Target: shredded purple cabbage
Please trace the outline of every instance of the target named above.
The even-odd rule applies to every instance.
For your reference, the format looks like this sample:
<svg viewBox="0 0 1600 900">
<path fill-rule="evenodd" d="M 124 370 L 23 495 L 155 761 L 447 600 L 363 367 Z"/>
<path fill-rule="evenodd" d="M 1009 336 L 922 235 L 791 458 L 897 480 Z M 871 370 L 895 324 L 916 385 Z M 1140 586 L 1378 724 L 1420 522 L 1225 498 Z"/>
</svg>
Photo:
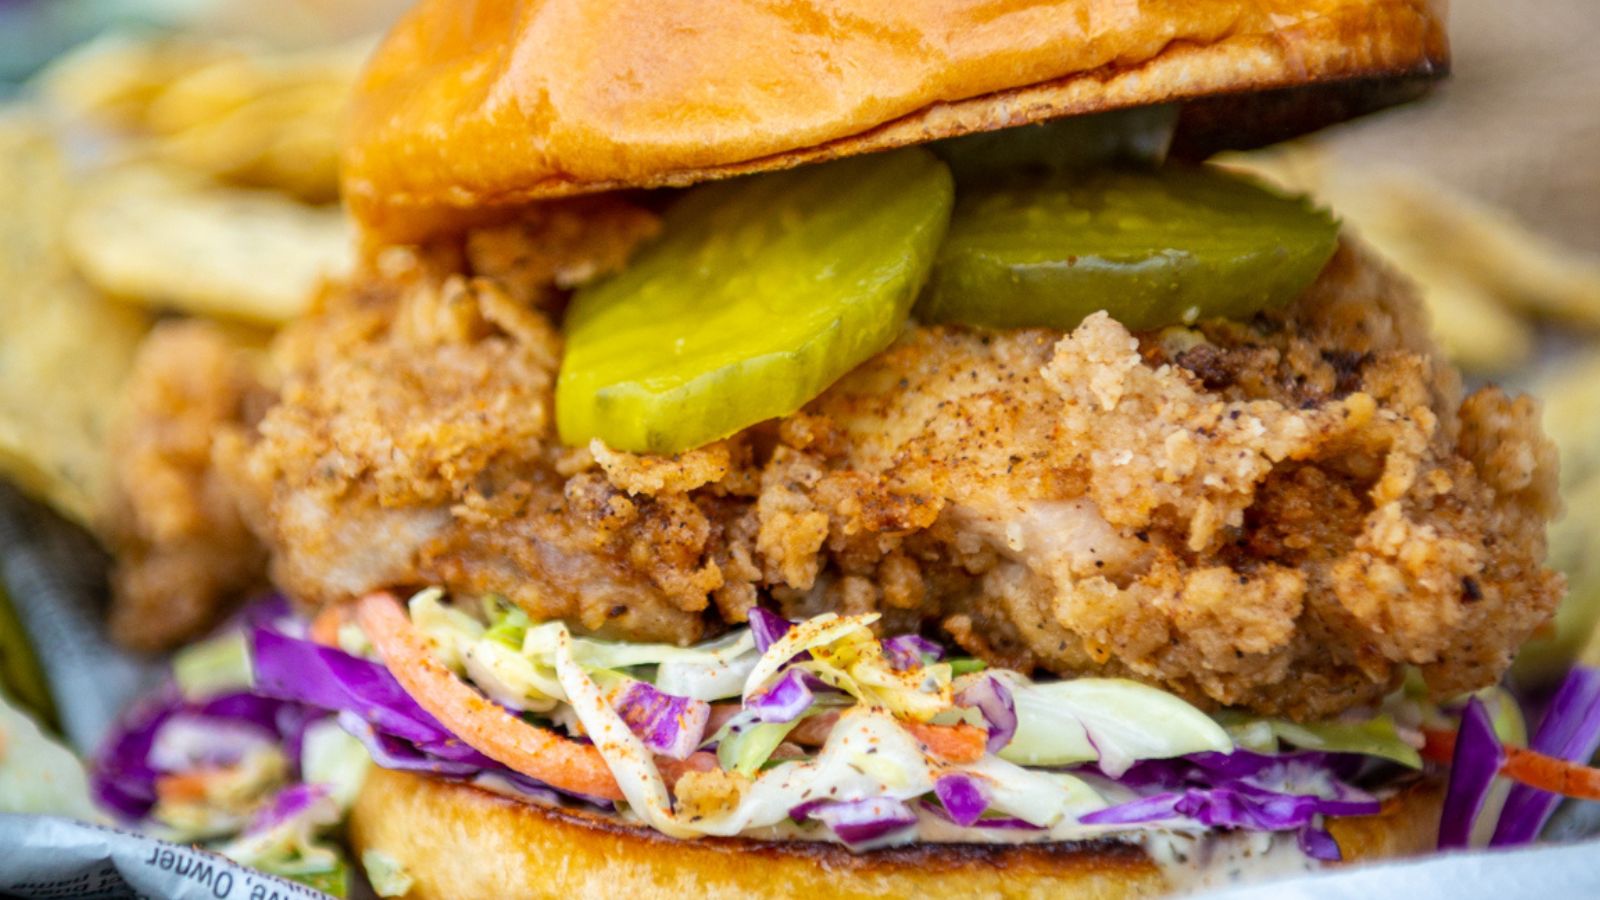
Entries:
<svg viewBox="0 0 1600 900">
<path fill-rule="evenodd" d="M 797 824 L 801 823 L 807 820 L 812 812 L 834 802 L 826 798 L 822 798 L 806 801 L 790 809 L 789 814 L 790 819 Z"/>
<path fill-rule="evenodd" d="M 1139 799 L 1090 813 L 1080 818 L 1085 824 L 1134 825 L 1183 818 L 1211 827 L 1238 828 L 1261 831 L 1296 831 L 1299 844 L 1316 859 L 1337 859 L 1337 844 L 1320 831 L 1320 816 L 1376 815 L 1382 805 L 1373 796 L 1340 780 L 1329 762 L 1337 755 L 1314 753 L 1264 754 L 1241 750 L 1231 754 L 1199 753 L 1175 760 L 1150 760 L 1135 765 L 1119 780 L 1128 787 L 1156 790 Z"/>
<path fill-rule="evenodd" d="M 1020 818 L 986 815 L 977 819 L 970 825 L 964 827 L 984 829 L 1027 831 L 1046 831 L 1045 826 L 1036 825 Z M 942 804 L 935 799 L 922 798 L 919 806 L 937 818 L 959 825 Z"/>
<path fill-rule="evenodd" d="M 1086 824 L 1126 825 L 1151 823 L 1184 816 L 1178 809 L 1187 792 L 1180 792 L 1162 792 L 1086 814 L 1079 820 Z M 1208 792 L 1202 789 L 1191 789 L 1201 796 Z"/>
<path fill-rule="evenodd" d="M 1018 720 L 1014 701 L 1010 691 L 1000 679 L 992 675 L 986 675 L 962 690 L 955 698 L 956 705 L 977 708 L 988 724 L 987 752 L 996 753 L 1010 743 L 1016 732 Z"/>
<path fill-rule="evenodd" d="M 645 682 L 636 681 L 631 683 L 613 703 L 615 709 L 632 730 L 652 752 L 680 760 L 688 757 L 701 744 L 710 712 L 710 705 L 704 701 L 666 693 Z"/>
<path fill-rule="evenodd" d="M 327 711 L 291 702 L 280 702 L 274 721 L 276 729 L 281 737 L 283 748 L 287 754 L 294 769 L 299 772 L 302 761 L 305 734 L 310 725 L 327 717 Z"/>
<path fill-rule="evenodd" d="M 1326 830 L 1308 824 L 1297 830 L 1296 837 L 1299 848 L 1307 857 L 1323 861 L 1336 862 L 1342 860 L 1342 853 L 1336 840 Z"/>
<path fill-rule="evenodd" d="M 383 767 L 469 781 L 494 778 L 518 792 L 551 803 L 574 798 L 608 809 L 607 801 L 567 794 L 505 768 L 462 742 L 414 700 L 383 665 L 305 640 L 305 627 L 276 596 L 238 619 L 250 642 L 256 675 L 256 689 L 197 702 L 185 701 L 170 683 L 130 711 L 96 757 L 91 783 L 102 804 L 127 820 L 144 818 L 156 800 L 155 783 L 163 772 L 151 759 L 161 731 L 216 720 L 218 732 L 242 737 L 192 749 L 196 761 L 226 764 L 251 733 L 278 740 L 297 761 L 305 726 L 332 713 Z M 1316 859 L 1338 859 L 1338 846 L 1321 826 L 1322 817 L 1374 814 L 1380 807 L 1375 798 L 1346 782 L 1362 761 L 1350 755 L 1307 752 L 1268 754 L 1242 750 L 1138 762 L 1114 780 L 1143 794 L 1139 799 L 1083 816 L 1084 824 L 1132 826 L 1181 818 L 1212 827 L 1295 833 L 1302 850 Z M 692 754 L 704 738 L 711 706 L 634 681 L 615 700 L 613 705 L 652 751 L 681 760 Z M 1534 747 L 1552 755 L 1586 759 L 1600 740 L 1600 674 L 1586 669 L 1567 679 L 1540 728 Z M 901 800 L 882 797 L 851 801 L 812 800 L 789 811 L 794 821 L 820 820 L 847 846 L 866 847 L 915 825 L 918 815 Z M 1464 719 L 1441 846 L 1464 840 L 1482 798 L 1477 782 L 1491 780 L 1500 766 L 1480 735 L 1493 736 L 1480 703 L 1472 702 Z M 934 796 L 920 801 L 928 812 L 963 827 L 1039 830 L 1039 825 L 991 814 L 983 779 L 967 773 L 946 771 L 934 783 Z M 791 722 L 803 715 L 829 687 L 808 673 L 791 669 L 746 705 L 761 722 Z M 957 705 L 977 709 L 989 727 L 987 750 L 997 752 L 1010 742 L 1018 725 L 1015 704 L 1005 681 L 989 675 L 976 679 L 956 696 Z M 902 671 L 943 656 L 939 645 L 910 633 L 882 642 L 889 661 Z M 264 828 L 299 812 L 319 797 L 316 786 L 295 785 L 281 792 L 251 826 Z M 770 610 L 753 608 L 748 616 L 757 647 L 764 652 L 795 625 Z M 1518 822 L 1536 834 L 1548 814 L 1543 793 L 1532 791 Z M 1448 820 L 1451 809 L 1465 810 L 1459 830 Z M 1505 818 L 1495 839 L 1515 831 Z"/>
<path fill-rule="evenodd" d="M 274 592 L 265 595 L 244 606 L 222 626 L 221 631 L 237 630 L 247 634 L 257 628 L 268 628 L 296 637 L 306 637 L 309 631 L 309 624 L 304 618 L 296 613 L 289 601 L 284 595 Z"/>
<path fill-rule="evenodd" d="M 1141 760 L 1113 779 L 1129 787 L 1169 787 L 1189 785 L 1206 786 L 1225 781 L 1279 777 L 1291 771 L 1326 773 L 1335 787 L 1356 774 L 1363 764 L 1363 758 L 1356 754 L 1333 753 L 1318 751 L 1297 751 L 1282 753 L 1262 753 L 1237 747 L 1230 753 L 1205 751 L 1176 758 Z M 1085 766 L 1087 770 L 1113 777 L 1094 766 Z"/>
<path fill-rule="evenodd" d="M 1243 828 L 1262 831 L 1289 831 L 1313 823 L 1317 815 L 1351 816 L 1376 814 L 1382 806 L 1377 802 L 1328 800 L 1314 795 L 1282 794 L 1241 784 L 1227 787 L 1197 788 L 1157 793 L 1138 800 L 1086 814 L 1081 820 L 1085 823 L 1113 825 L 1142 824 L 1177 818 L 1187 818 L 1208 826 Z"/>
<path fill-rule="evenodd" d="M 256 691 L 341 715 L 340 724 L 361 740 L 381 766 L 463 778 L 480 773 L 500 775 L 530 795 L 546 789 L 558 795 L 600 806 L 609 805 L 596 798 L 556 791 L 510 771 L 452 734 L 413 699 L 383 665 L 335 649 L 261 628 L 251 635 L 257 680 Z M 689 726 L 681 740 L 694 739 L 690 752 L 700 739 Z M 684 710 L 685 724 L 692 726 L 693 713 Z M 705 721 L 701 718 L 698 728 L 703 733 Z M 678 745 L 665 744 L 675 753 Z M 356 721 L 368 727 L 352 727 Z"/>
<path fill-rule="evenodd" d="M 455 736 L 410 697 L 384 666 L 295 636 L 306 634 L 305 622 L 294 618 L 285 600 L 274 595 L 240 613 L 231 625 L 248 628 L 256 680 L 253 691 L 224 694 L 199 701 L 186 700 L 170 680 L 126 710 L 92 759 L 89 772 L 92 795 L 100 805 L 119 819 L 131 823 L 146 819 L 157 800 L 156 783 L 181 757 L 197 766 L 224 765 L 238 760 L 245 735 L 257 734 L 283 749 L 291 760 L 291 778 L 300 779 L 300 759 L 305 731 L 310 724 L 337 713 L 341 726 L 359 739 L 380 766 L 456 778 L 494 774 L 525 795 L 547 799 L 574 799 L 609 809 L 609 801 L 559 792 L 502 767 Z M 687 708 L 670 718 L 685 723 L 680 740 L 692 748 L 700 740 L 694 726 L 695 711 Z M 200 741 L 194 723 L 208 724 L 212 739 Z M 152 758 L 164 727 L 168 729 L 160 760 Z"/>
<path fill-rule="evenodd" d="M 409 695 L 385 666 L 335 649 L 260 627 L 251 634 L 256 694 L 291 701 L 333 712 L 351 710 L 369 721 L 377 729 L 420 745 L 439 744 L 453 740 L 451 733 Z"/>
<path fill-rule="evenodd" d="M 1358 770 L 1360 756 L 1310 751 L 1270 754 L 1236 748 L 1232 753 L 1201 752 L 1173 759 L 1147 760 L 1136 764 L 1116 780 L 1128 787 L 1176 789 L 1244 786 L 1251 790 L 1264 790 L 1279 794 L 1313 794 L 1331 802 L 1348 802 L 1364 808 L 1377 801 L 1370 794 L 1344 781 Z"/>
<path fill-rule="evenodd" d="M 90 789 L 97 803 L 121 819 L 135 821 L 144 818 L 156 801 L 155 783 L 159 775 L 148 759 L 156 733 L 162 724 L 184 705 L 176 686 L 169 683 L 139 701 L 121 716 L 96 754 L 90 767 Z"/>
<path fill-rule="evenodd" d="M 468 777 L 495 765 L 485 757 L 480 761 L 459 761 L 444 759 L 426 753 L 403 739 L 378 732 L 356 713 L 346 710 L 338 714 L 338 724 L 362 743 L 378 766 L 392 770 L 420 772 L 444 776 Z"/>
<path fill-rule="evenodd" d="M 161 729 L 172 719 L 213 721 L 229 728 L 236 725 L 258 730 L 286 748 L 298 740 L 298 732 L 292 735 L 280 730 L 279 722 L 295 723 L 297 718 L 285 712 L 288 703 L 247 693 L 232 693 L 197 701 L 185 700 L 174 683 L 168 681 L 137 702 L 120 717 L 90 762 L 89 777 L 91 792 L 97 803 L 120 820 L 132 822 L 145 818 L 157 800 L 156 783 L 165 772 L 151 758 Z M 213 756 L 223 755 L 227 749 L 218 745 Z M 290 759 L 298 772 L 298 755 Z M 218 758 L 211 762 L 226 762 Z"/>
<path fill-rule="evenodd" d="M 793 622 L 759 606 L 752 606 L 748 612 L 748 623 L 758 651 L 763 653 L 795 626 Z"/>
<path fill-rule="evenodd" d="M 249 723 L 268 731 L 279 731 L 280 718 L 288 705 L 277 700 L 246 692 L 235 692 L 216 696 L 185 705 L 187 711 L 197 715 L 217 719 L 235 720 Z"/>
<path fill-rule="evenodd" d="M 303 813 L 313 804 L 327 797 L 331 791 L 327 785 L 298 783 L 279 791 L 269 803 L 256 813 L 244 831 L 244 835 L 252 835 L 267 831 Z"/>
<path fill-rule="evenodd" d="M 252 754 L 279 744 L 279 733 L 248 721 L 204 715 L 181 711 L 168 717 L 156 730 L 146 759 L 151 767 L 162 773 L 184 772 L 196 769 L 232 766 Z"/>
<path fill-rule="evenodd" d="M 766 690 L 750 699 L 743 707 L 756 713 L 756 718 L 762 723 L 785 723 L 793 721 L 810 709 L 815 702 L 813 690 L 825 688 L 826 684 L 816 677 L 798 669 L 790 669 Z"/>
<path fill-rule="evenodd" d="M 937 662 L 944 657 L 944 649 L 935 642 L 916 634 L 904 634 L 884 640 L 881 645 L 893 668 L 902 671 L 919 667 L 930 661 Z"/>
<path fill-rule="evenodd" d="M 1600 747 L 1600 669 L 1578 665 L 1571 670 L 1551 700 L 1530 744 L 1530 750 L 1573 762 L 1588 763 Z M 1537 839 L 1562 797 L 1558 795 L 1520 784 L 1509 792 L 1490 845 L 1494 847 L 1514 846 L 1529 843 Z"/>
<path fill-rule="evenodd" d="M 828 802 L 808 811 L 806 816 L 823 822 L 845 844 L 856 847 L 876 842 L 887 836 L 915 825 L 917 821 L 916 814 L 902 801 L 885 796 L 855 801 Z"/>
<path fill-rule="evenodd" d="M 951 821 L 964 827 L 974 825 L 988 808 L 989 801 L 977 777 L 964 773 L 952 772 L 940 776 L 934 783 L 934 793 Z"/>
<path fill-rule="evenodd" d="M 1480 700 L 1474 697 L 1469 702 L 1463 712 L 1450 772 L 1448 787 L 1442 811 L 1437 846 L 1441 849 L 1466 848 L 1469 844 L 1475 822 L 1492 785 L 1506 758 L 1506 753 Z"/>
</svg>

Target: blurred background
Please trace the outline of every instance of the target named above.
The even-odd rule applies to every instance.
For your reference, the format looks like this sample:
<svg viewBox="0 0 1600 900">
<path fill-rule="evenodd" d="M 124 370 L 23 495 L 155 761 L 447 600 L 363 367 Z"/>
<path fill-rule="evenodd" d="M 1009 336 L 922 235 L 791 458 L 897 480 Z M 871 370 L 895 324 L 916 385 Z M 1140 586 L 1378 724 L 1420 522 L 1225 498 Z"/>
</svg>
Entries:
<svg viewBox="0 0 1600 900">
<path fill-rule="evenodd" d="M 272 3 L 244 3 L 233 0 L 0 0 L 0 81 L 15 87 L 72 47 L 110 29 L 148 30 L 175 29 L 218 38 L 243 38 L 282 47 L 308 47 L 379 32 L 408 4 L 399 0 L 278 0 Z"/>
<path fill-rule="evenodd" d="M 338 204 L 336 159 L 340 115 L 362 59 L 405 0 L 32 0 L 0 0 L 0 339 L 0 572 L 15 598 L 37 594 L 28 562 L 65 519 L 92 531 L 106 514 L 108 471 L 103 438 L 130 363 L 155 316 L 204 315 L 261 340 L 305 308 L 320 280 L 352 265 L 352 235 Z M 1571 578 L 1572 596 L 1557 625 L 1519 664 L 1525 677 L 1553 670 L 1578 653 L 1600 663 L 1594 625 L 1600 614 L 1600 53 L 1600 7 L 1592 0 L 1454 0 L 1451 13 L 1456 73 L 1431 98 L 1269 152 L 1233 155 L 1227 161 L 1326 200 L 1357 233 L 1419 282 L 1442 346 L 1476 383 L 1493 379 L 1543 396 L 1547 428 L 1561 446 L 1568 511 L 1553 535 L 1553 559 Z M 48 716 L 50 702 L 0 594 L 0 673 L 14 692 Z M 66 529 L 52 551 L 80 561 L 95 552 L 83 533 Z M 94 565 L 68 564 L 87 580 L 77 589 L 94 594 Z"/>
</svg>

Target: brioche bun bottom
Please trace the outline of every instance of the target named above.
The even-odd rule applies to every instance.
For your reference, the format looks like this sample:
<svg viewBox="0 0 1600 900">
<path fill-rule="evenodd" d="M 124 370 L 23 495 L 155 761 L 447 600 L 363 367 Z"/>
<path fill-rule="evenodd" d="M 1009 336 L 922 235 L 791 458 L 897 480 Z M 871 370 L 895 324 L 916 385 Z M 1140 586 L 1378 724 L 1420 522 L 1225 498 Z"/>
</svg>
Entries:
<svg viewBox="0 0 1600 900">
<path fill-rule="evenodd" d="M 685 842 L 583 810 L 541 808 L 462 784 L 374 768 L 354 806 L 348 827 L 355 851 L 380 850 L 401 863 L 414 882 L 407 898 L 625 898 L 690 897 L 714 900 L 752 896 L 826 898 L 884 897 L 1125 898 L 1158 896 L 1171 889 L 1166 877 L 1139 847 L 1111 840 L 1048 844 L 918 844 L 858 854 L 832 843 L 711 838 Z M 1441 793 L 1434 785 L 1413 788 L 1390 801 L 1379 815 L 1338 820 L 1328 824 L 1349 861 L 1420 853 L 1434 846 Z"/>
</svg>

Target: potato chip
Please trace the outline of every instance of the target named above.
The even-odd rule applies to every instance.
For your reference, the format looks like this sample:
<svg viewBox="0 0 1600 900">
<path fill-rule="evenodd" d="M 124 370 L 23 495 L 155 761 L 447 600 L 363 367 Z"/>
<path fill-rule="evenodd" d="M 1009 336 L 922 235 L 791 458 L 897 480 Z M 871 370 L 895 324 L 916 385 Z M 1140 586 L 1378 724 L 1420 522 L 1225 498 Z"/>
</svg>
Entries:
<svg viewBox="0 0 1600 900">
<path fill-rule="evenodd" d="M 1568 593 L 1558 608 L 1554 619 L 1519 651 L 1514 671 L 1521 684 L 1548 684 L 1557 681 L 1575 660 L 1590 665 L 1600 663 L 1600 632 L 1595 628 L 1600 621 L 1600 477 L 1591 477 L 1563 491 L 1567 514 L 1550 526 L 1548 563 L 1568 578 Z"/>
<path fill-rule="evenodd" d="M 1543 427 L 1560 452 L 1562 492 L 1565 512 L 1549 529 L 1549 563 L 1568 577 L 1568 592 L 1551 625 L 1519 653 L 1515 673 L 1528 684 L 1546 683 L 1558 678 L 1575 658 L 1590 665 L 1600 663 L 1600 551 L 1600 417 L 1594 414 L 1600 407 L 1600 350 L 1590 348 L 1573 358 L 1563 360 L 1532 384 L 1529 392 L 1543 401 Z"/>
<path fill-rule="evenodd" d="M 91 523 L 104 507 L 110 483 L 104 440 L 137 345 L 148 328 L 148 316 L 132 308 L 106 300 L 75 276 L 57 240 L 72 186 L 55 141 L 39 123 L 15 115 L 0 114 L 0 233 L 0 323 L 0 439 L 0 472 L 80 523 Z"/>
<path fill-rule="evenodd" d="M 41 93 L 49 105 L 73 118 L 119 127 L 141 128 L 150 106 L 178 77 L 235 55 L 239 52 L 223 44 L 176 37 L 153 39 L 110 33 L 79 46 L 55 61 L 38 80 Z"/>
<path fill-rule="evenodd" d="M 1378 178 L 1369 189 L 1385 197 L 1396 227 L 1410 235 L 1425 236 L 1432 252 L 1447 264 L 1472 278 L 1508 304 L 1528 314 L 1568 321 L 1600 330 L 1600 257 L 1588 256 L 1560 246 L 1530 231 L 1507 213 L 1464 194 L 1414 176 Z"/>
<path fill-rule="evenodd" d="M 1504 304 L 1500 297 L 1477 280 L 1403 235 L 1394 233 L 1381 218 L 1352 215 L 1348 224 L 1357 237 L 1371 243 L 1379 254 L 1414 283 L 1429 314 L 1434 337 L 1447 356 L 1463 368 L 1477 372 L 1506 372 L 1528 361 L 1537 347 L 1533 328 Z"/>
<path fill-rule="evenodd" d="M 276 188 L 308 201 L 328 201 L 336 194 L 339 114 L 345 100 L 344 92 L 322 84 L 310 84 L 295 89 L 281 90 L 250 98 L 231 109 L 169 133 L 151 145 L 152 155 L 167 162 L 240 184 Z"/>
<path fill-rule="evenodd" d="M 1228 154 L 1224 163 L 1257 174 L 1287 189 L 1309 193 L 1330 206 L 1353 232 L 1415 282 L 1432 320 L 1435 338 L 1446 355 L 1467 370 L 1490 373 L 1506 372 L 1528 361 L 1536 348 L 1534 328 L 1519 315 L 1536 303 L 1580 309 L 1586 304 L 1580 258 L 1547 246 L 1506 219 L 1480 209 L 1481 205 L 1410 172 L 1397 171 L 1377 172 L 1349 170 L 1310 144 L 1246 154 Z"/>
<path fill-rule="evenodd" d="M 304 206 L 276 192 L 224 187 L 160 167 L 138 166 L 103 173 L 88 180 L 67 218 L 64 234 L 68 255 L 86 279 L 105 293 L 154 306 L 265 324 L 281 323 L 304 311 L 321 279 L 349 271 L 355 256 L 354 234 L 339 209 Z"/>
<path fill-rule="evenodd" d="M 309 202 L 328 202 L 337 196 L 338 135 L 344 107 L 371 41 L 363 40 L 303 51 L 272 51 L 241 44 L 189 37 L 146 39 L 119 36 L 100 39 L 58 61 L 39 81 L 44 99 L 71 119 L 122 129 L 135 139 L 127 148 L 135 156 L 163 161 L 237 184 L 279 189 Z"/>
<path fill-rule="evenodd" d="M 1563 486 L 1572 486 L 1591 477 L 1600 478 L 1600 401 L 1600 351 L 1590 349 L 1586 354 L 1563 362 L 1539 380 L 1530 391 L 1543 402 L 1543 423 L 1547 434 L 1556 444 L 1561 456 Z M 1600 536 L 1600 506 L 1592 510 L 1596 518 L 1596 534 Z"/>
</svg>

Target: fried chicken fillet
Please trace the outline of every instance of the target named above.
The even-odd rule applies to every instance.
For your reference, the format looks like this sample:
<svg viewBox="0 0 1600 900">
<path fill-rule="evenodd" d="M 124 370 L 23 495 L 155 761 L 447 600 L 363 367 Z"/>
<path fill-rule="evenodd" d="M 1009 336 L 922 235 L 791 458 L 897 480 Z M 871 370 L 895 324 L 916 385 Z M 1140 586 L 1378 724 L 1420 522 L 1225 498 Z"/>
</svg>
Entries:
<svg viewBox="0 0 1600 900">
<path fill-rule="evenodd" d="M 201 633 L 220 617 L 226 600 L 266 584 L 266 552 L 241 518 L 233 483 L 212 465 L 212 447 L 220 436 L 254 423 L 275 398 L 262 382 L 256 361 L 259 351 L 246 336 L 205 320 L 169 320 L 159 323 L 144 340 L 135 359 L 121 417 L 113 426 L 110 455 L 115 474 L 113 503 L 99 526 L 102 534 L 115 553 L 111 631 L 119 642 L 140 650 L 159 650 Z"/>
<path fill-rule="evenodd" d="M 440 584 L 455 592 L 504 595 L 537 618 L 561 617 L 590 632 L 634 640 L 687 643 L 744 618 L 750 605 L 769 597 L 790 615 L 879 610 L 886 630 L 941 630 L 972 654 L 1012 668 L 1132 676 L 1205 704 L 1313 719 L 1377 699 L 1413 664 L 1443 696 L 1495 682 L 1516 649 L 1555 609 L 1561 580 L 1543 566 L 1546 523 L 1557 509 L 1555 451 L 1538 429 L 1536 404 L 1487 387 L 1463 399 L 1458 374 L 1435 356 L 1417 300 L 1396 276 L 1348 242 L 1301 300 L 1251 319 L 1135 334 L 1101 313 L 1069 332 L 917 326 L 796 414 L 670 459 L 559 445 L 552 425 L 561 287 L 616 266 L 656 226 L 649 214 L 610 200 L 473 233 L 456 249 L 386 251 L 368 274 L 327 293 L 321 312 L 288 328 L 273 347 L 283 387 L 259 423 L 235 425 L 212 449 L 217 472 L 270 552 L 272 580 L 302 602 L 336 603 L 375 588 Z"/>
</svg>

